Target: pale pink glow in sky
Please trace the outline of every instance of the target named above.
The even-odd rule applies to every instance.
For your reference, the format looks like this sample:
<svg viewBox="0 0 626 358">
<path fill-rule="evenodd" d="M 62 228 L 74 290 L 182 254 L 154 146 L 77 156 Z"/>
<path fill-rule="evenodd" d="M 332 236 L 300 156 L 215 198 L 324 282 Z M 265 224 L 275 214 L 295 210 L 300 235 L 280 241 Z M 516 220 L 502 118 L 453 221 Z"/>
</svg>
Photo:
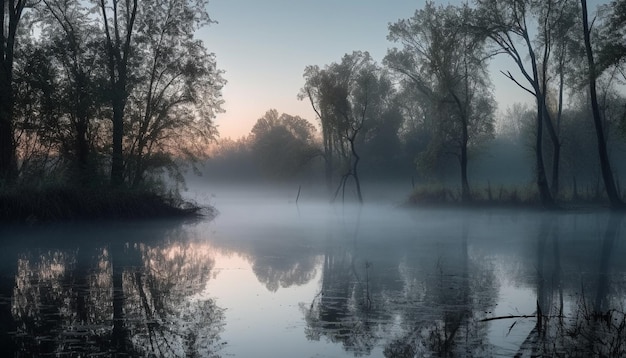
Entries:
<svg viewBox="0 0 626 358">
<path fill-rule="evenodd" d="M 226 71 L 224 76 L 228 82 L 223 91 L 225 113 L 218 114 L 216 120 L 221 138 L 237 138 L 248 135 L 255 122 L 268 110 L 274 108 L 279 112 L 302 116 L 317 125 L 317 121 L 308 101 L 298 101 L 297 95 L 304 82 L 302 75 L 307 65 L 324 65 L 339 61 L 344 54 L 357 50 L 368 51 L 379 64 L 389 49 L 397 45 L 387 41 L 388 24 L 412 16 L 416 10 L 424 6 L 424 0 L 322 0 L 310 1 L 280 0 L 212 0 L 208 7 L 209 14 L 217 23 L 201 30 L 199 36 L 210 51 L 216 53 L 218 68 Z M 495 99 L 502 111 L 515 102 L 532 102 L 532 98 L 501 74 L 499 70 L 509 70 L 518 77 L 518 70 L 501 56 L 492 63 L 491 68 Z M 466 1 L 434 1 L 443 4 L 459 4 Z M 609 1 L 589 1 L 590 8 Z"/>
</svg>

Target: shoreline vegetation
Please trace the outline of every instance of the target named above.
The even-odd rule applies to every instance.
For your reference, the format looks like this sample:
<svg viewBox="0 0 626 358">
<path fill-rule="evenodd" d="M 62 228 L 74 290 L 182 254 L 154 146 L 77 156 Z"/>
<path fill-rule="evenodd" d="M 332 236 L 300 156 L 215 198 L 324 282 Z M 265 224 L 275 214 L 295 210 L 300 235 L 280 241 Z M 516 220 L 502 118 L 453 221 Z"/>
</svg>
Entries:
<svg viewBox="0 0 626 358">
<path fill-rule="evenodd" d="M 405 206 L 419 208 L 492 208 L 525 209 L 549 211 L 588 209 L 609 209 L 610 207 L 605 193 L 602 193 L 599 189 L 585 192 L 565 192 L 560 195 L 554 207 L 546 207 L 542 204 L 539 193 L 532 187 L 506 187 L 502 186 L 495 189 L 490 186 L 480 189 L 472 190 L 470 202 L 464 202 L 460 190 L 437 185 L 424 185 L 415 187 L 405 202 Z"/>
<path fill-rule="evenodd" d="M 0 223 L 24 223 L 31 224 L 55 222 L 90 220 L 136 220 L 162 218 L 178 218 L 182 219 L 199 218 L 211 218 L 216 216 L 217 210 L 210 206 L 202 206 L 196 203 L 182 200 L 177 194 L 160 194 L 154 191 L 143 189 L 137 189 L 102 187 L 90 187 L 86 188 L 63 186 L 44 187 L 17 186 L 0 188 Z"/>
</svg>

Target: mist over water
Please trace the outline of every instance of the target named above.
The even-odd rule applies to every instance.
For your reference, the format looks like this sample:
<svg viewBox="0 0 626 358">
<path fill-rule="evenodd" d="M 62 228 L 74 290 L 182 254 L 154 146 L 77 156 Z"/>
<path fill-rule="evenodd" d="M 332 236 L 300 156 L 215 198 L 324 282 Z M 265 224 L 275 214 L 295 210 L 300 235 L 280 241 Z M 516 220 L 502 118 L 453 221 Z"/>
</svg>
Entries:
<svg viewBox="0 0 626 358">
<path fill-rule="evenodd" d="M 625 354 L 624 313 L 624 292 L 626 288 L 622 218 L 607 212 L 549 212 L 508 210 L 410 209 L 401 207 L 401 186 L 363 193 L 367 203 L 359 207 L 349 195 L 330 204 L 321 188 L 293 185 L 259 187 L 191 182 L 185 196 L 201 203 L 214 205 L 220 211 L 216 219 L 182 222 L 99 223 L 3 228 L 1 234 L 10 243 L 3 252 L 0 279 L 0 310 L 2 317 L 2 346 L 16 354 L 65 354 L 72 355 L 121 352 L 138 355 L 177 356 L 337 357 L 508 356 L 533 352 L 553 356 L 619 356 Z"/>
</svg>

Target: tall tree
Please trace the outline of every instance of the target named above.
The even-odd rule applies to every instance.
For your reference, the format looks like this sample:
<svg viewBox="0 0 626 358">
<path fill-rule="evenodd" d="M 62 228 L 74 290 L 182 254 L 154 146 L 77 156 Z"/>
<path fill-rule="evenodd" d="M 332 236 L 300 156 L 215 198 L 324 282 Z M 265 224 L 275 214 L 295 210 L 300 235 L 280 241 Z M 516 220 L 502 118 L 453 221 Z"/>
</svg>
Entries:
<svg viewBox="0 0 626 358">
<path fill-rule="evenodd" d="M 543 131 L 545 125 L 553 145 L 553 179 L 558 180 L 558 167 L 560 148 L 560 144 L 556 129 L 546 105 L 546 95 L 548 83 L 548 70 L 551 59 L 555 32 L 554 28 L 558 26 L 562 19 L 560 15 L 564 7 L 568 6 L 571 0 L 534 1 L 530 0 L 477 0 L 478 7 L 477 12 L 478 25 L 490 39 L 495 46 L 495 53 L 503 53 L 507 55 L 514 61 L 527 85 L 513 76 L 509 71 L 503 74 L 536 99 L 536 128 L 535 149 L 537 184 L 542 204 L 546 207 L 555 207 L 555 200 L 548 183 L 543 156 Z M 537 24 L 537 41 L 533 42 L 531 36 L 535 31 L 530 27 L 533 23 Z M 526 55 L 530 60 L 530 64 L 526 60 Z"/>
<path fill-rule="evenodd" d="M 471 200 L 468 176 L 468 151 L 472 143 L 482 136 L 492 136 L 495 104 L 489 89 L 490 84 L 486 70 L 486 55 L 484 49 L 484 38 L 479 34 L 473 32 L 470 23 L 475 13 L 468 7 L 437 7 L 431 2 L 427 2 L 424 9 L 416 11 L 413 17 L 390 25 L 389 39 L 402 44 L 402 49 L 391 49 L 385 59 L 387 65 L 400 74 L 412 81 L 417 89 L 430 99 L 430 104 L 436 109 L 432 112 L 438 116 L 439 138 L 452 146 L 452 151 L 459 160 L 461 178 L 462 200 L 466 202 Z"/>
<path fill-rule="evenodd" d="M 330 75 L 327 69 L 322 69 L 316 65 L 312 65 L 305 68 L 303 76 L 305 79 L 305 84 L 298 95 L 299 100 L 308 99 L 316 115 L 320 122 L 322 131 L 325 178 L 328 193 L 330 194 L 332 190 L 333 180 L 333 175 L 335 162 L 334 158 L 338 150 L 336 134 L 334 128 L 332 116 L 332 111 L 328 104 L 324 99 L 323 94 L 330 85 Z"/>
<path fill-rule="evenodd" d="M 109 75 L 110 97 L 113 112 L 112 121 L 113 126 L 112 141 L 111 174 L 111 185 L 116 186 L 122 185 L 124 178 L 123 139 L 124 135 L 124 115 L 130 91 L 129 66 L 133 49 L 132 43 L 135 32 L 135 25 L 138 12 L 138 0 L 96 0 L 101 17 L 101 25 L 105 36 L 106 60 Z"/>
<path fill-rule="evenodd" d="M 335 194 L 335 198 L 341 189 L 345 191 L 348 178 L 354 179 L 359 202 L 363 202 L 360 179 L 358 173 L 358 166 L 361 158 L 357 150 L 358 143 L 357 139 L 369 118 L 380 116 L 390 101 L 393 90 L 389 77 L 385 72 L 380 70 L 367 52 L 356 51 L 351 54 L 345 54 L 340 63 L 333 63 L 322 68 L 309 66 L 305 70 L 306 85 L 301 91 L 301 98 L 308 97 L 321 121 L 324 140 L 325 155 L 331 157 L 336 154 L 342 162 L 342 175 Z M 326 166 L 327 184 L 333 168 Z"/>
<path fill-rule="evenodd" d="M 595 129 L 602 175 L 608 198 L 613 209 L 620 209 L 624 208 L 624 204 L 619 195 L 615 182 L 608 155 L 605 136 L 597 98 L 596 82 L 597 74 L 593 51 L 591 44 L 590 31 L 588 20 L 587 0 L 581 0 L 583 30 L 585 47 L 588 65 L 588 70 L 589 90 L 591 102 L 593 118 Z"/>
<path fill-rule="evenodd" d="M 135 187 L 143 181 L 147 171 L 168 160 L 170 153 L 193 160 L 211 139 L 215 138 L 217 131 L 213 122 L 216 113 L 221 112 L 221 89 L 225 83 L 217 67 L 214 54 L 208 52 L 203 43 L 194 37 L 195 30 L 212 22 L 206 10 L 209 1 L 203 0 L 150 0 L 142 10 L 137 19 L 138 28 L 134 52 L 138 59 L 131 70 L 135 83 L 130 91 L 126 121 L 126 175 Z"/>
<path fill-rule="evenodd" d="M 99 44 L 96 37 L 97 29 L 89 20 L 88 10 L 78 2 L 73 2 L 54 0 L 43 0 L 44 8 L 42 12 L 43 28 L 44 35 L 47 40 L 41 44 L 47 46 L 53 65 L 57 67 L 57 89 L 61 114 L 56 118 L 57 126 L 61 126 L 59 132 L 66 134 L 58 138 L 62 146 L 67 147 L 64 151 L 72 156 L 73 168 L 78 180 L 82 184 L 86 184 L 91 171 L 88 165 L 92 145 L 90 131 L 92 122 L 101 103 L 102 93 L 98 87 L 104 78 L 103 73 L 102 58 L 99 53 Z"/>
<path fill-rule="evenodd" d="M 17 164 L 16 151 L 14 137 L 14 125 L 13 121 L 14 103 L 13 73 L 15 49 L 17 40 L 18 30 L 24 9 L 28 6 L 28 0 L 2 0 L 0 3 L 0 59 L 0 180 L 12 181 L 17 175 Z"/>
</svg>

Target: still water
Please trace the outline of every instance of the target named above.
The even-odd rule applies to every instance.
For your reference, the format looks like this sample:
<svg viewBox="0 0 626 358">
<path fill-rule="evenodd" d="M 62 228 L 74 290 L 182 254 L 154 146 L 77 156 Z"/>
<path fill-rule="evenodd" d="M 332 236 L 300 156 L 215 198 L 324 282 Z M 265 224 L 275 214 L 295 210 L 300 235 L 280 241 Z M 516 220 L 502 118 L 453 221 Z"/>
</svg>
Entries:
<svg viewBox="0 0 626 358">
<path fill-rule="evenodd" d="M 626 356 L 626 249 L 622 218 L 602 211 L 557 213 L 481 210 L 407 210 L 385 202 L 363 206 L 331 205 L 303 197 L 295 204 L 294 190 L 263 195 L 239 191 L 237 195 L 198 196 L 218 207 L 220 214 L 212 221 L 175 222 L 103 223 L 0 228 L 0 346 L 5 356 L 51 356 L 276 357 L 401 357 Z"/>
</svg>

